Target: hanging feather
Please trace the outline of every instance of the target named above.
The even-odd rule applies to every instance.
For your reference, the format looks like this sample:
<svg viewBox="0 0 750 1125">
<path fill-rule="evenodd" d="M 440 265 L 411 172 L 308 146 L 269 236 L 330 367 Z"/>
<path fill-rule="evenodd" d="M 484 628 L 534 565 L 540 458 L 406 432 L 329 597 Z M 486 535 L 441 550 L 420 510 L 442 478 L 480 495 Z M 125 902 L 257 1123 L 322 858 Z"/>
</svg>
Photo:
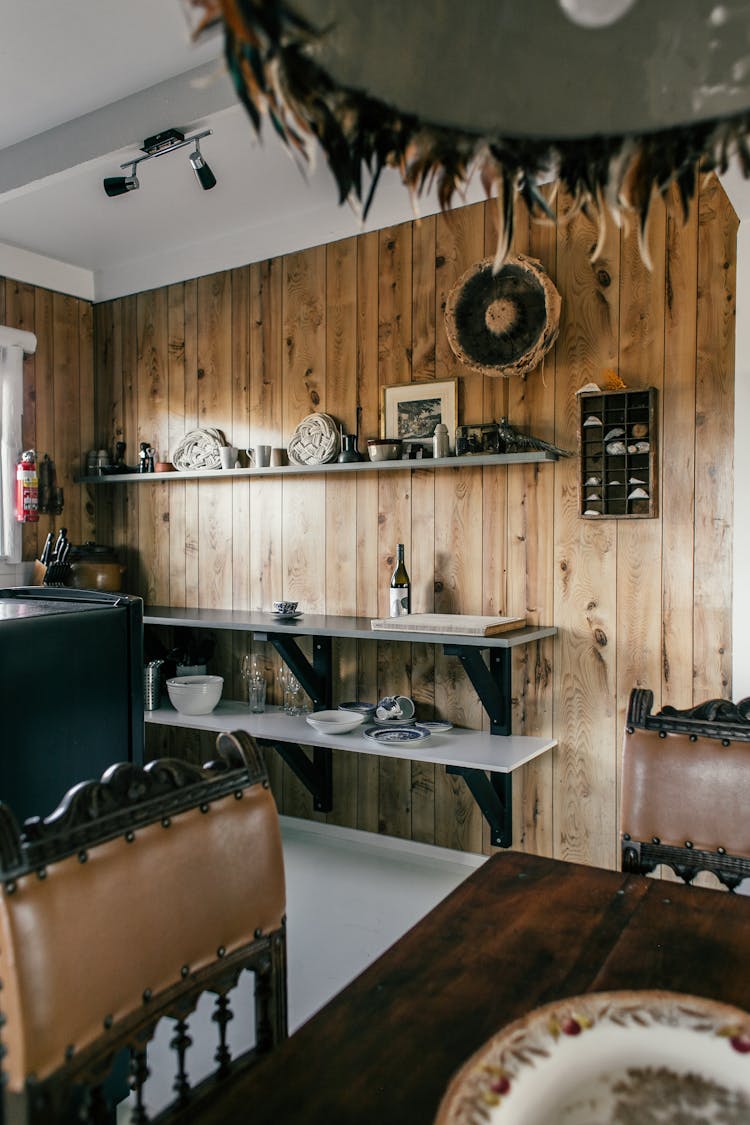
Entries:
<svg viewBox="0 0 750 1125">
<path fill-rule="evenodd" d="M 488 195 L 496 195 L 498 225 L 495 270 L 504 262 L 512 241 L 515 197 L 520 194 L 533 216 L 564 223 L 582 210 L 599 225 L 594 257 L 603 249 L 608 214 L 619 227 L 629 215 L 635 220 L 640 254 L 650 269 L 647 233 L 650 205 L 655 191 L 668 201 L 674 184 L 684 218 L 696 191 L 698 171 L 724 170 L 735 150 L 744 176 L 750 176 L 750 116 L 744 112 L 731 118 L 694 124 L 645 136 L 597 136 L 552 141 L 543 137 L 485 136 L 422 121 L 359 91 L 338 88 L 315 59 L 315 47 L 329 29 L 314 27 L 281 0 L 183 0 L 200 13 L 194 36 L 224 21 L 226 68 L 258 136 L 264 115 L 297 160 L 310 164 L 316 139 L 324 150 L 342 201 L 356 202 L 367 217 L 384 167 L 399 168 L 416 210 L 418 196 L 435 185 L 441 208 L 449 208 L 456 195 L 462 196 L 475 168 Z M 555 193 L 548 201 L 538 188 L 539 172 L 553 168 L 572 201 L 563 215 L 555 216 Z"/>
</svg>

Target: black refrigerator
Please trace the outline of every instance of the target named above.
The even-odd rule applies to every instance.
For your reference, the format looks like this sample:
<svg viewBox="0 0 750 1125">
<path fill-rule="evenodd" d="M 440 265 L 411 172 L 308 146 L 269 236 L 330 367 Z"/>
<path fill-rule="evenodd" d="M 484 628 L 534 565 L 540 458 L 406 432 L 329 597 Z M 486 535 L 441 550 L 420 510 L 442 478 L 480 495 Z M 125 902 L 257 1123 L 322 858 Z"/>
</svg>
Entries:
<svg viewBox="0 0 750 1125">
<path fill-rule="evenodd" d="M 80 781 L 99 778 L 110 764 L 120 761 L 143 762 L 144 744 L 143 697 L 143 602 L 138 598 L 117 593 L 42 587 L 15 587 L 0 590 L 0 800 L 9 805 L 20 822 L 33 815 L 49 816 L 69 787 Z"/>
</svg>

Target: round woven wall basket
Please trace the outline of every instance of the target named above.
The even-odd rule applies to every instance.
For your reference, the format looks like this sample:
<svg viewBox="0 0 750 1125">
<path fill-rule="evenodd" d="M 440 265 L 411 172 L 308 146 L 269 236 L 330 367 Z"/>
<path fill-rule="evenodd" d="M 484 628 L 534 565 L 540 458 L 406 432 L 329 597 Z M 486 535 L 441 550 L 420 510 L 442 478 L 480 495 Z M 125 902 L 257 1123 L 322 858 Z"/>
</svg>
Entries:
<svg viewBox="0 0 750 1125">
<path fill-rule="evenodd" d="M 520 254 L 508 258 L 498 272 L 493 274 L 493 259 L 484 259 L 464 273 L 450 292 L 445 311 L 447 336 L 452 349 L 460 361 L 470 369 L 489 376 L 524 376 L 537 367 L 558 336 L 561 299 L 556 287 L 537 261 Z"/>
<path fill-rule="evenodd" d="M 325 413 L 314 413 L 303 419 L 297 427 L 288 444 L 288 454 L 290 462 L 302 465 L 322 464 L 336 459 L 340 448 L 339 429 L 334 419 Z"/>
<path fill-rule="evenodd" d="M 219 430 L 209 427 L 188 432 L 180 441 L 174 451 L 172 458 L 172 463 L 177 470 L 184 471 L 200 469 L 221 469 L 220 448 L 226 444 L 223 433 Z"/>
</svg>

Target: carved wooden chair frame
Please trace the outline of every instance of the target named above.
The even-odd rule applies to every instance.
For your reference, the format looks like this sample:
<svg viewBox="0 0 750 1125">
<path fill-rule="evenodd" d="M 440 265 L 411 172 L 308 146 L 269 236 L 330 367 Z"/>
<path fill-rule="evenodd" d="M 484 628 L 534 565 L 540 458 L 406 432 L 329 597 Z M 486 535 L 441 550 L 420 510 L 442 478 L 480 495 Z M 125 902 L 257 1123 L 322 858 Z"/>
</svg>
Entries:
<svg viewBox="0 0 750 1125">
<path fill-rule="evenodd" d="M 65 1122 L 72 1090 L 81 1100 L 75 1111 L 76 1122 L 111 1122 L 110 1108 L 106 1106 L 101 1089 L 117 1054 L 125 1048 L 130 1050 L 130 1085 L 136 1097 L 131 1121 L 149 1121 L 141 1096 L 148 1072 L 147 1047 L 159 1020 L 166 1015 L 176 1021 L 176 1032 L 170 1043 L 176 1054 L 175 1101 L 153 1121 L 189 1120 L 191 1112 L 209 1098 L 217 1080 L 245 1069 L 287 1037 L 286 949 L 285 921 L 272 933 L 256 932 L 248 943 L 229 952 L 220 947 L 213 962 L 198 971 L 182 966 L 180 979 L 156 995 L 145 989 L 140 1009 L 104 1026 L 104 1032 L 90 1046 L 79 1051 L 67 1048 L 64 1063 L 42 1082 L 28 1076 L 23 1093 L 2 1092 L 5 1123 Z M 142 768 L 127 762 L 111 767 L 99 782 L 86 782 L 71 790 L 51 817 L 27 819 L 22 832 L 8 807 L 0 804 L 0 872 L 4 895 L 13 895 L 17 879 L 31 873 L 43 879 L 47 866 L 73 854 L 84 863 L 92 848 L 122 835 L 129 841 L 138 828 L 159 822 L 167 829 L 173 816 L 196 807 L 207 813 L 212 802 L 233 794 L 239 800 L 250 786 L 269 786 L 265 763 L 253 739 L 243 732 L 221 734 L 217 739 L 217 757 L 201 768 L 177 759 L 159 759 Z M 217 1070 L 198 1085 L 191 1087 L 186 1074 L 186 1050 L 191 1042 L 186 1021 L 204 992 L 216 994 L 214 1021 L 218 1027 Z M 226 1039 L 227 1025 L 233 1017 L 227 995 L 247 968 L 255 974 L 255 1047 L 233 1060 Z"/>
<path fill-rule="evenodd" d="M 736 704 L 724 699 L 713 699 L 684 711 L 668 707 L 652 715 L 653 694 L 650 690 L 636 689 L 631 692 L 627 714 L 624 755 L 628 753 L 628 739 L 638 736 L 638 732 L 649 732 L 661 741 L 678 734 L 689 745 L 705 740 L 715 743 L 706 749 L 710 755 L 716 755 L 716 764 L 728 774 L 729 762 L 722 763 L 719 756 L 736 743 L 750 743 L 750 697 Z M 681 842 L 666 841 L 656 834 L 648 839 L 641 839 L 627 831 L 628 824 L 624 815 L 621 826 L 621 862 L 623 871 L 647 874 L 663 863 L 689 884 L 702 871 L 711 872 L 731 892 L 744 880 L 750 877 L 750 848 L 736 847 L 737 831 L 721 825 L 722 809 L 715 808 L 717 841 L 723 830 L 735 844 L 727 847 L 717 842 L 710 848 L 686 836 Z M 691 797 L 700 797 L 706 806 L 713 802 L 725 781 L 715 786 L 711 784 L 700 794 L 686 794 L 686 807 Z M 747 750 L 747 776 L 750 781 L 750 746 Z"/>
</svg>

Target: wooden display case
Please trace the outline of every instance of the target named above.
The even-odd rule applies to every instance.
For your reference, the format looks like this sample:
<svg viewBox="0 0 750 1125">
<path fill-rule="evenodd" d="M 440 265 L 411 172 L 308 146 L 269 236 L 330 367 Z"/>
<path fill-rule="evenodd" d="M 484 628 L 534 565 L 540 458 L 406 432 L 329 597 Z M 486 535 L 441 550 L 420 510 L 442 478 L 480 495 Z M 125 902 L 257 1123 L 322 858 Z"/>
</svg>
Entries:
<svg viewBox="0 0 750 1125">
<path fill-rule="evenodd" d="M 656 388 L 607 392 L 589 391 L 579 393 L 580 435 L 579 515 L 587 519 L 656 517 L 657 511 L 656 448 Z"/>
</svg>

